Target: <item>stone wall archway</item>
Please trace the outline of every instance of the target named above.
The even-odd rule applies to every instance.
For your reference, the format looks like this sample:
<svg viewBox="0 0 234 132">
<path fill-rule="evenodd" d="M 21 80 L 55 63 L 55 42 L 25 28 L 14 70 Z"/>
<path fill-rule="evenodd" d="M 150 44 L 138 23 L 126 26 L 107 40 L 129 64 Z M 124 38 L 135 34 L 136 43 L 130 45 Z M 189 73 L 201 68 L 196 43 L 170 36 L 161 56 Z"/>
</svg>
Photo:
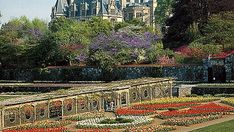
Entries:
<svg viewBox="0 0 234 132">
<path fill-rule="evenodd" d="M 62 101 L 60 100 L 55 100 L 57 101 L 53 101 L 49 103 L 49 118 L 55 118 L 63 116 L 62 115 Z"/>
<path fill-rule="evenodd" d="M 36 120 L 35 117 L 34 106 L 32 105 L 25 105 L 20 108 L 21 114 L 21 124 L 31 123 L 35 121 Z"/>
</svg>

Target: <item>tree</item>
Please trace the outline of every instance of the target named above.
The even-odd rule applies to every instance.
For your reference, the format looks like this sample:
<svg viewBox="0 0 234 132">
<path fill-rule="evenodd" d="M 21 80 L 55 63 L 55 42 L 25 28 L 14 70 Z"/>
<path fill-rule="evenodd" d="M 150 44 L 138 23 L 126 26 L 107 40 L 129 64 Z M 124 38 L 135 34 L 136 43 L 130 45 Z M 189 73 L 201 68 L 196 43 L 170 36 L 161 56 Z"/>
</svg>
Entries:
<svg viewBox="0 0 234 132">
<path fill-rule="evenodd" d="M 44 33 L 47 32 L 47 25 L 45 22 L 38 19 L 33 19 L 35 20 L 31 21 L 26 17 L 24 16 L 19 18 L 13 19 L 6 23 L 6 24 L 2 25 L 0 33 L 0 38 L 1 44 L 0 42 L 1 52 L 2 54 L 0 58 L 2 66 L 5 67 L 11 68 L 20 67 L 29 67 L 28 60 L 28 53 L 30 53 L 32 48 L 37 45 L 37 43 Z M 5 58 L 10 58 L 9 60 Z"/>
<path fill-rule="evenodd" d="M 157 6 L 155 12 L 155 17 L 156 23 L 160 25 L 160 27 L 164 27 L 165 25 L 166 20 L 172 15 L 172 6 L 174 2 L 174 0 L 157 0 Z"/>
<path fill-rule="evenodd" d="M 182 45 L 188 44 L 197 38 L 192 35 L 191 37 L 191 29 L 193 29 L 193 31 L 199 31 L 194 34 L 198 34 L 203 35 L 202 29 L 203 29 L 207 22 L 209 17 L 209 15 L 215 14 L 223 11 L 227 11 L 234 10 L 234 8 L 232 8 L 234 4 L 234 2 L 233 1 L 221 0 L 218 2 L 220 4 L 217 4 L 217 0 L 176 0 L 174 5 L 173 6 L 173 16 L 169 18 L 166 22 L 166 26 L 168 27 L 164 36 L 165 36 L 163 40 L 164 44 L 164 47 L 167 47 L 172 49 L 178 47 Z"/>
<path fill-rule="evenodd" d="M 113 29 L 112 25 L 108 20 L 104 20 L 100 17 L 92 17 L 88 22 L 89 27 L 91 27 L 91 36 L 94 37 L 95 37 L 101 33 L 107 34 L 111 34 L 110 33 Z"/>
<path fill-rule="evenodd" d="M 92 34 L 92 28 L 90 27 L 88 22 L 78 22 L 74 20 L 65 18 L 66 17 L 61 17 L 51 22 L 49 27 L 51 31 L 55 38 L 56 42 L 60 49 L 62 57 L 63 55 L 63 60 L 68 62 L 71 65 L 72 62 L 75 61 L 76 57 L 80 55 L 82 53 L 88 53 L 87 48 L 90 43 L 91 38 Z"/>
<path fill-rule="evenodd" d="M 220 13 L 211 15 L 208 20 L 207 23 L 202 30 L 202 31 L 204 34 L 199 38 L 194 41 L 194 43 L 209 44 L 218 45 L 222 45 L 224 51 L 225 50 L 229 50 L 234 49 L 233 43 L 234 41 L 234 12 L 222 12 Z"/>
</svg>

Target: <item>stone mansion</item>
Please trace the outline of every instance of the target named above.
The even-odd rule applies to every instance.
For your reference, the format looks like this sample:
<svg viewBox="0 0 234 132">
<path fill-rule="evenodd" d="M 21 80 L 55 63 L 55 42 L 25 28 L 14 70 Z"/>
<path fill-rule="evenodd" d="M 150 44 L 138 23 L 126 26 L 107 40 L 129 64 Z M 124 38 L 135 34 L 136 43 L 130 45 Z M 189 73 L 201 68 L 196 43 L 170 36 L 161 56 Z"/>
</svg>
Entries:
<svg viewBox="0 0 234 132">
<path fill-rule="evenodd" d="M 146 24 L 149 25 L 153 25 L 154 21 L 154 13 L 156 6 L 157 8 L 157 4 L 156 0 L 148 0 L 150 1 L 144 0 L 57 0 L 55 5 L 52 9 L 51 19 L 53 20 L 54 18 L 62 16 L 75 19 L 82 21 L 89 19 L 94 16 L 97 16 L 110 21 L 113 22 L 119 22 L 126 21 L 134 19 L 138 19 L 142 21 Z"/>
</svg>

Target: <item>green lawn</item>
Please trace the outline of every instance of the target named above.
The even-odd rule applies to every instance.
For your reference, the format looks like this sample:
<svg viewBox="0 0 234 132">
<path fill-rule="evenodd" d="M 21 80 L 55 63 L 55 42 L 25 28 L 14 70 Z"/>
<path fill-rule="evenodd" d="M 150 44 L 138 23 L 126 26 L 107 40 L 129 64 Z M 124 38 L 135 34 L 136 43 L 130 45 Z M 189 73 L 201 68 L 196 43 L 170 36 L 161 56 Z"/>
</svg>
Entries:
<svg viewBox="0 0 234 132">
<path fill-rule="evenodd" d="M 16 96 L 0 96 L 0 101 L 2 101 L 8 99 L 18 97 Z"/>
<path fill-rule="evenodd" d="M 190 132 L 233 132 L 234 130 L 234 120 L 230 120 L 232 121 L 228 121 L 221 123 L 217 124 L 202 128 L 192 131 Z"/>
</svg>

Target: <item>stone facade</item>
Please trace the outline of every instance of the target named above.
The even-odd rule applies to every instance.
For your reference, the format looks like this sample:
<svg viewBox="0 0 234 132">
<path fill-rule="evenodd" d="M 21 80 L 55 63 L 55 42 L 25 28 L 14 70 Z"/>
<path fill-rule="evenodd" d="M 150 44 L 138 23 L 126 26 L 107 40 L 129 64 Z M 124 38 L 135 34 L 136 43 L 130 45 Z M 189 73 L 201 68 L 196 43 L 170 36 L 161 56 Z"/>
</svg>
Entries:
<svg viewBox="0 0 234 132">
<path fill-rule="evenodd" d="M 136 1 L 130 0 L 57 0 L 55 5 L 52 9 L 52 12 L 51 16 L 52 20 L 58 17 L 64 16 L 65 17 L 79 20 L 80 21 L 88 20 L 92 17 L 97 16 L 107 20 L 111 22 L 121 22 L 125 20 L 139 19 L 149 25 L 150 24 L 154 25 L 154 13 L 155 9 L 157 6 L 157 2 L 155 1 L 142 1 L 144 0 L 139 1 L 135 0 Z"/>
<path fill-rule="evenodd" d="M 21 98 L 17 99 L 12 99 L 0 102 L 1 107 L 0 112 L 0 128 L 7 128 L 15 126 L 24 124 L 31 123 L 38 121 L 57 118 L 74 115 L 84 112 L 97 111 L 113 111 L 118 108 L 128 106 L 133 103 L 149 100 L 161 97 L 171 97 L 172 85 L 172 79 L 146 78 L 142 78 L 144 79 L 139 79 L 127 81 L 123 81 L 111 83 L 107 87 L 105 83 L 104 86 L 83 87 L 78 90 L 75 87 L 74 90 L 68 90 L 67 94 L 57 93 L 51 93 L 39 95 L 35 95 L 27 97 L 28 99 Z"/>
</svg>

